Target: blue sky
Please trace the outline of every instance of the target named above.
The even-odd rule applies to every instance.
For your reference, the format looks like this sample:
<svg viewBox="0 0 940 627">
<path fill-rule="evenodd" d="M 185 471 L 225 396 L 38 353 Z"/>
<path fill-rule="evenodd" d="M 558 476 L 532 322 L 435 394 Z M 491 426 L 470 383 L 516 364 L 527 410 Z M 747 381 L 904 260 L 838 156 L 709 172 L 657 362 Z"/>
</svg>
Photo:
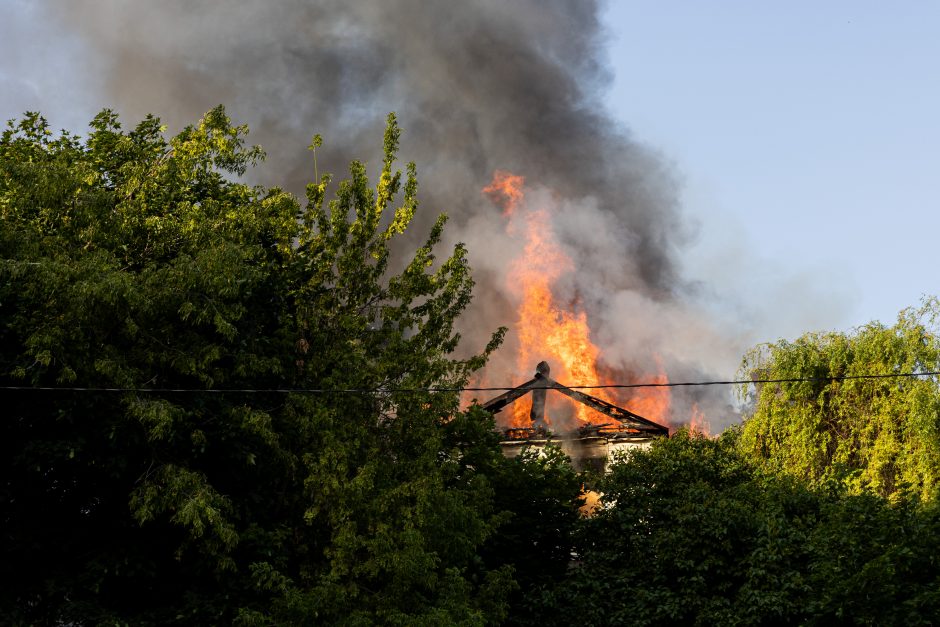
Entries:
<svg viewBox="0 0 940 627">
<path fill-rule="evenodd" d="M 936 255 L 940 221 L 938 189 L 940 158 L 940 2 L 685 2 L 611 2 L 606 17 L 611 38 L 609 56 L 616 77 L 606 102 L 615 116 L 630 128 L 636 138 L 657 148 L 682 173 L 686 214 L 698 223 L 698 241 L 686 254 L 688 273 L 711 283 L 715 290 L 746 302 L 761 297 L 768 283 L 793 284 L 793 297 L 809 301 L 787 313 L 786 291 L 774 290 L 785 315 L 767 321 L 765 340 L 815 328 L 846 328 L 876 319 L 891 323 L 900 309 L 917 304 L 922 294 L 940 294 Z"/>
</svg>

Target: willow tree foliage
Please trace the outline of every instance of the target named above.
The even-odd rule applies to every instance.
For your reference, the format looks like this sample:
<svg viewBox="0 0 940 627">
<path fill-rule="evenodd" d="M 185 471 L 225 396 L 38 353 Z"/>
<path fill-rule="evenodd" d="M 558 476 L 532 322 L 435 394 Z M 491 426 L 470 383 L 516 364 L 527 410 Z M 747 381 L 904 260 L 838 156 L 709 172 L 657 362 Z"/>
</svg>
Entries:
<svg viewBox="0 0 940 627">
<path fill-rule="evenodd" d="M 456 393 L 412 394 L 396 389 L 462 385 L 499 340 L 468 360 L 449 357 L 459 340 L 453 324 L 470 299 L 472 281 L 462 245 L 442 260 L 434 256 L 445 218 L 437 220 L 425 242 L 399 272 L 390 272 L 390 244 L 408 227 L 418 208 L 415 166 L 394 169 L 400 131 L 390 115 L 377 185 L 371 185 L 362 162 L 352 163 L 348 178 L 334 187 L 328 175 L 308 186 L 305 206 L 278 188 L 249 187 L 236 179 L 264 155 L 245 144 L 246 128 L 232 125 L 221 107 L 168 140 L 157 118 L 149 117 L 127 132 L 109 110 L 97 115 L 86 138 L 54 133 L 37 113 L 10 124 L 0 139 L 0 380 L 3 408 L 0 426 L 0 489 L 2 528 L 0 611 L 12 622 L 53 624 L 290 623 L 477 624 L 503 616 L 510 569 L 482 564 L 475 554 L 501 519 L 492 504 L 492 486 L 480 470 L 499 456 L 483 413 L 459 414 Z M 357 392 L 283 393 L 284 389 L 353 390 Z"/>
<path fill-rule="evenodd" d="M 808 381 L 757 384 L 752 391 L 753 410 L 744 423 L 740 446 L 769 470 L 790 474 L 816 482 L 838 481 L 847 483 L 854 491 L 867 490 L 886 496 L 909 490 L 925 499 L 937 498 L 940 487 L 940 381 L 936 375 L 907 378 L 850 378 L 862 375 L 886 375 L 940 371 L 940 301 L 931 297 L 919 308 L 902 311 L 894 327 L 873 323 L 849 333 L 807 334 L 792 342 L 784 341 L 758 347 L 745 356 L 742 371 L 745 376 L 761 379 L 815 379 Z"/>
</svg>

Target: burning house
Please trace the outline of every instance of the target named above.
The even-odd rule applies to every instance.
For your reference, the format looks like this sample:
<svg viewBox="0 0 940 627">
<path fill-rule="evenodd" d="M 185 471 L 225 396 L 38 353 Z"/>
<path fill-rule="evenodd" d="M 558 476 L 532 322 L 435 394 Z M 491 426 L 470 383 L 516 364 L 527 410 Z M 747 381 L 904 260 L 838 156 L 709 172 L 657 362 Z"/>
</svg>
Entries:
<svg viewBox="0 0 940 627">
<path fill-rule="evenodd" d="M 549 364 L 543 360 L 537 365 L 534 378 L 484 403 L 483 408 L 495 414 L 527 395 L 531 394 L 531 405 L 528 426 L 511 426 L 503 430 L 504 438 L 502 442 L 503 454 L 513 458 L 526 448 L 539 449 L 550 444 L 557 444 L 570 456 L 576 467 L 603 470 L 614 453 L 648 445 L 652 438 L 668 435 L 668 428 L 621 407 L 561 384 L 551 378 Z M 566 430 L 552 430 L 545 414 L 548 391 L 555 391 L 604 416 L 607 421 L 585 423 Z"/>
<path fill-rule="evenodd" d="M 551 215 L 540 203 L 527 203 L 523 177 L 500 170 L 483 192 L 502 209 L 507 231 L 518 244 L 517 254 L 508 267 L 507 279 L 516 302 L 513 344 L 483 380 L 488 383 L 529 370 L 536 356 L 549 358 L 563 384 L 552 377 L 548 361 L 540 361 L 532 378 L 481 405 L 494 414 L 503 435 L 503 453 L 512 458 L 527 448 L 539 449 L 550 444 L 561 446 L 577 467 L 603 469 L 615 452 L 648 445 L 653 438 L 670 433 L 666 423 L 671 415 L 669 389 L 660 385 L 668 382 L 655 356 L 650 361 L 659 371 L 643 376 L 658 385 L 615 390 L 608 384 L 629 374 L 605 364 L 602 350 L 592 339 L 588 319 L 577 299 L 559 297 L 558 283 L 577 269 L 557 239 Z M 524 396 L 531 400 L 531 404 L 519 402 Z M 639 413 L 624 408 L 625 404 Z"/>
</svg>

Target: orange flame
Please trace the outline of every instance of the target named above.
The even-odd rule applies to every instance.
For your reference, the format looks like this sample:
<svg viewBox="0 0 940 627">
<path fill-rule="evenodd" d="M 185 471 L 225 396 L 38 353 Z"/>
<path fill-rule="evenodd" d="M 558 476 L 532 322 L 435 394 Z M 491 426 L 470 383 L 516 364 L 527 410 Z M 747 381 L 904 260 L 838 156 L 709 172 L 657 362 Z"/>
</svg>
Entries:
<svg viewBox="0 0 940 627">
<path fill-rule="evenodd" d="M 510 217 L 516 208 L 524 198 L 522 187 L 524 183 L 524 177 L 516 175 L 506 171 L 497 170 L 494 174 L 493 180 L 491 184 L 483 189 L 483 192 L 489 194 L 494 201 L 502 205 L 505 217 Z"/>
<path fill-rule="evenodd" d="M 561 307 L 553 294 L 552 286 L 563 274 L 574 270 L 574 263 L 556 241 L 550 214 L 545 208 L 528 206 L 524 202 L 524 178 L 506 171 L 496 171 L 492 183 L 482 190 L 503 209 L 503 215 L 508 219 L 507 232 L 523 238 L 522 254 L 512 262 L 507 278 L 511 292 L 518 295 L 517 318 L 514 328 L 518 335 L 517 372 L 531 374 L 536 363 L 544 359 L 550 363 L 553 378 L 569 385 L 592 386 L 613 383 L 602 378 L 597 370 L 602 351 L 591 341 L 586 312 Z M 667 388 L 639 388 L 629 395 L 629 409 L 658 422 L 664 421 L 669 411 L 669 393 Z M 610 419 L 581 404 L 575 404 L 575 416 L 579 424 L 591 423 L 598 424 L 609 423 Z M 530 427 L 528 404 L 514 403 L 508 427 Z M 564 403 L 572 403 L 556 394 L 549 394 L 545 420 L 551 425 L 553 416 L 565 415 Z M 584 390 L 594 396 L 615 404 L 623 401 L 614 397 L 609 389 Z M 667 382 L 661 366 L 654 382 Z"/>
<path fill-rule="evenodd" d="M 710 431 L 710 425 L 703 412 L 702 412 L 697 404 L 693 404 L 691 412 L 691 416 L 688 427 L 690 434 L 696 434 L 703 435 L 707 437 L 712 437 Z"/>
<path fill-rule="evenodd" d="M 646 388 L 632 388 L 632 394 L 626 399 L 621 399 L 629 410 L 665 426 L 670 422 L 671 397 L 669 388 L 663 387 L 650 387 Z M 669 382 L 668 378 L 661 363 L 657 361 L 658 373 L 654 376 L 644 378 L 643 383 L 664 384 Z"/>
</svg>

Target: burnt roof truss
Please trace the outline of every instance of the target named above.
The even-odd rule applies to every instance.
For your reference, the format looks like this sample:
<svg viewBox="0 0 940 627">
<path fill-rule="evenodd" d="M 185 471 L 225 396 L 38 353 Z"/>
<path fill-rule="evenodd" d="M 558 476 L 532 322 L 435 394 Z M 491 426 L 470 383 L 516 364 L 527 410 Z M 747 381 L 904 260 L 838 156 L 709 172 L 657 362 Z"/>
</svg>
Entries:
<svg viewBox="0 0 940 627">
<path fill-rule="evenodd" d="M 632 437 L 643 438 L 659 435 L 668 435 L 668 428 L 621 407 L 561 384 L 549 377 L 550 370 L 548 364 L 543 361 L 538 364 L 534 378 L 484 403 L 481 407 L 495 414 L 527 394 L 532 393 L 533 397 L 530 417 L 533 425 L 531 429 L 514 429 L 510 431 L 546 431 L 544 417 L 546 396 L 549 390 L 554 390 L 611 418 L 611 423 L 583 425 L 578 431 L 580 436 L 599 435 L 616 435 L 616 437 Z"/>
</svg>

